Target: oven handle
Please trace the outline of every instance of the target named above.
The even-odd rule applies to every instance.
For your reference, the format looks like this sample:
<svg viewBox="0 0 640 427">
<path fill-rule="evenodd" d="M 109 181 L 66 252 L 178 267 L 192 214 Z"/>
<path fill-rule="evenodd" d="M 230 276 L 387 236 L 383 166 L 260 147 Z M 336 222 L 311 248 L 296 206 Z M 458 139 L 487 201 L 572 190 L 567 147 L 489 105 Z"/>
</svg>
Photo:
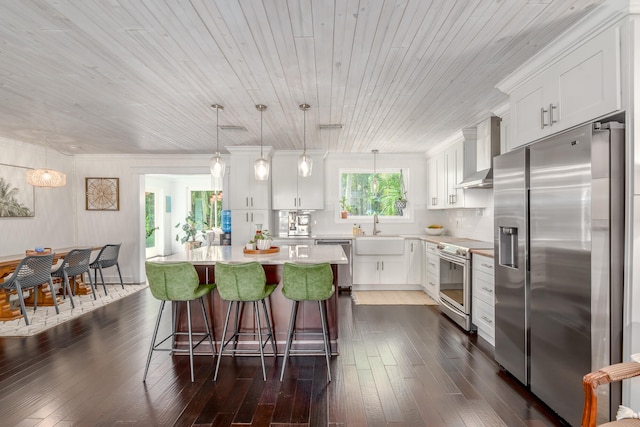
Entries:
<svg viewBox="0 0 640 427">
<path fill-rule="evenodd" d="M 439 253 L 440 258 L 447 261 L 463 267 L 465 267 L 466 263 L 465 260 L 461 260 L 461 259 L 454 256 L 449 255 L 443 252 Z"/>
</svg>

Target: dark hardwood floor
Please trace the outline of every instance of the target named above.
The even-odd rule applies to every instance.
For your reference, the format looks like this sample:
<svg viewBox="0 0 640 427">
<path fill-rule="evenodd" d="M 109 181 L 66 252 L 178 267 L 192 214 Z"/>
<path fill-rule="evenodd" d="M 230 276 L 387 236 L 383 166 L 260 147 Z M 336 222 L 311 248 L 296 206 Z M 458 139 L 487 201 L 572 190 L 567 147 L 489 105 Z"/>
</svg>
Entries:
<svg viewBox="0 0 640 427">
<path fill-rule="evenodd" d="M 182 426 L 229 425 L 280 426 L 546 426 L 561 425 L 558 420 L 522 387 L 501 371 L 492 359 L 489 345 L 474 335 L 468 336 L 433 307 L 419 306 L 353 306 L 349 294 L 340 296 L 340 355 L 332 359 L 333 382 L 327 384 L 324 357 L 291 357 L 283 383 L 279 380 L 280 359 L 267 358 L 268 381 L 263 383 L 259 357 L 224 357 L 218 382 L 213 383 L 214 359 L 210 356 L 196 356 L 196 383 L 189 382 L 188 357 L 156 352 L 146 384 L 141 381 L 158 303 L 145 290 L 92 312 L 33 337 L 0 339 L 0 426 L 106 426 L 132 424 L 150 426 L 175 425 Z"/>
</svg>

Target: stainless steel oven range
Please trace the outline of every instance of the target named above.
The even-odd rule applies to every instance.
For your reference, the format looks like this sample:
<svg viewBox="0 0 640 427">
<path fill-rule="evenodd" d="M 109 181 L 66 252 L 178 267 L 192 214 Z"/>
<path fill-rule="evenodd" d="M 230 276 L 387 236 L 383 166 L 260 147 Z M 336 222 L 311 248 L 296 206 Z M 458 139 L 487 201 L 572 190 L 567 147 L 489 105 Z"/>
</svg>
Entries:
<svg viewBox="0 0 640 427">
<path fill-rule="evenodd" d="M 439 243 L 438 248 L 440 260 L 440 298 L 441 302 L 440 310 L 466 331 L 470 331 L 472 327 L 471 314 L 471 249 L 493 249 L 493 242 L 471 241 L 457 241 L 453 243 Z"/>
</svg>

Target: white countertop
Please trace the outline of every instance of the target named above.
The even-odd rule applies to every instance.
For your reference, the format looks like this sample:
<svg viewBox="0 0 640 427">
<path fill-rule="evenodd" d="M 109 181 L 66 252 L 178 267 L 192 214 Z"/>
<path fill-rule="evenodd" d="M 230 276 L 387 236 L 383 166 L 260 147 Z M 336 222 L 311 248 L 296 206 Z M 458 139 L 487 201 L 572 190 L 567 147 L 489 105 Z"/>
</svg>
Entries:
<svg viewBox="0 0 640 427">
<path fill-rule="evenodd" d="M 280 265 L 286 262 L 297 263 L 317 263 L 348 264 L 348 260 L 341 246 L 337 245 L 320 246 L 310 245 L 298 245 L 280 246 L 280 252 L 268 254 L 245 254 L 242 246 L 235 246 L 211 246 L 198 248 L 190 251 L 163 257 L 156 257 L 149 261 L 158 263 L 186 261 L 202 265 L 214 265 L 218 262 L 225 262 L 238 263 L 256 261 L 262 264 Z"/>
</svg>

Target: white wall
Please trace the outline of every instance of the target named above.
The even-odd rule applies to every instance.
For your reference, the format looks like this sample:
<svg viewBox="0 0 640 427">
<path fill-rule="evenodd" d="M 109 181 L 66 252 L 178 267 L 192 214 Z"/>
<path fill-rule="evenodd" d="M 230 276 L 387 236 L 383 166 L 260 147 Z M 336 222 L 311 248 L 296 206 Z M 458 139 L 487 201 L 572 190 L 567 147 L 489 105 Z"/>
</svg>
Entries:
<svg viewBox="0 0 640 427">
<path fill-rule="evenodd" d="M 205 175 L 209 173 L 209 157 L 201 155 L 165 155 L 143 156 L 119 155 L 77 155 L 76 186 L 83 189 L 76 192 L 76 202 L 79 207 L 76 218 L 77 224 L 78 245 L 102 245 L 108 243 L 122 243 L 119 261 L 124 281 L 136 283 L 144 281 L 144 251 L 145 234 L 143 217 L 144 213 L 144 174 L 201 174 Z M 84 211 L 84 177 L 116 177 L 120 179 L 120 211 Z M 171 191 L 172 199 L 172 217 L 168 220 L 172 222 L 180 213 L 180 199 L 186 197 L 186 186 L 175 185 Z M 117 275 L 114 269 L 108 269 L 104 280 L 115 283 Z M 170 230 L 168 240 L 175 239 L 175 230 Z M 186 208 L 182 208 L 182 221 L 186 215 Z"/>
<path fill-rule="evenodd" d="M 56 248 L 64 248 L 76 245 L 76 231 L 73 220 L 77 206 L 77 199 L 72 196 L 77 192 L 81 191 L 77 185 L 74 157 L 62 155 L 53 149 L 3 138 L 0 138 L 0 163 L 15 166 L 30 168 L 39 168 L 48 167 L 66 173 L 67 177 L 67 186 L 59 188 L 42 188 L 34 187 L 35 201 L 35 216 L 20 218 L 0 218 L 0 256 L 24 254 L 27 249 L 32 249 L 38 246 Z"/>
</svg>

